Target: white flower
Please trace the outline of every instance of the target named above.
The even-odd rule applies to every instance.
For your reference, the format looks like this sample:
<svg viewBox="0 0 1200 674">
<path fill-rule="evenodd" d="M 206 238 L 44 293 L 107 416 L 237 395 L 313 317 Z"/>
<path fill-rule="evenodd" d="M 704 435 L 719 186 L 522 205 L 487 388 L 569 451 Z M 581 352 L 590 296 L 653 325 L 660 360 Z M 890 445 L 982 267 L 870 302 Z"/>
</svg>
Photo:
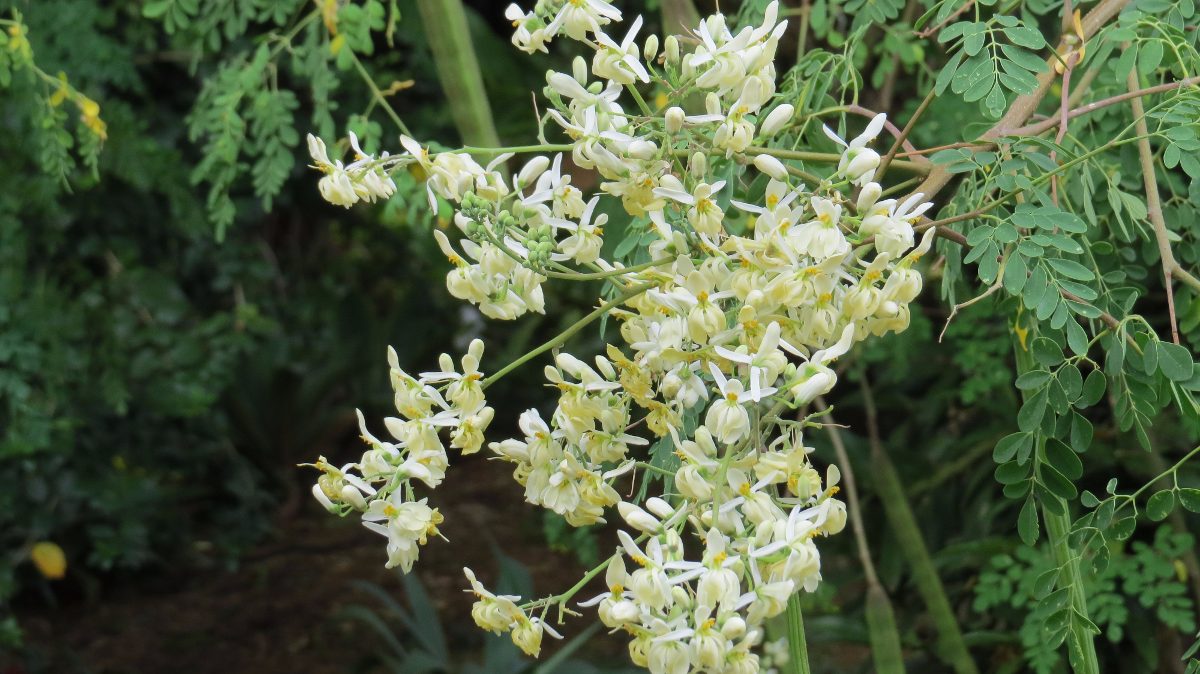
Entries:
<svg viewBox="0 0 1200 674">
<path fill-rule="evenodd" d="M 814 219 L 794 229 L 789 237 L 797 251 L 820 261 L 846 255 L 850 250 L 850 245 L 839 228 L 842 207 L 829 199 L 814 196 L 810 203 L 816 215 Z"/>
<path fill-rule="evenodd" d="M 552 35 L 561 31 L 573 39 L 583 41 L 588 31 L 599 31 L 600 27 L 607 24 L 611 21 L 622 21 L 622 13 L 610 3 L 603 0 L 567 0 L 547 29 Z"/>
<path fill-rule="evenodd" d="M 756 402 L 776 391 L 774 387 L 760 388 L 758 369 L 751 370 L 751 390 L 745 391 L 742 383 L 738 378 L 726 379 L 714 362 L 709 365 L 720 395 L 711 405 L 705 419 L 705 424 L 717 439 L 726 444 L 732 444 L 746 436 L 749 431 L 749 415 L 743 404 L 749 402 Z"/>
<path fill-rule="evenodd" d="M 725 187 L 725 181 L 718 181 L 712 184 L 698 183 L 690 193 L 678 188 L 683 186 L 654 188 L 654 194 L 689 206 L 687 213 L 688 220 L 698 233 L 711 237 L 716 237 L 723 233 L 722 224 L 724 213 L 712 197 Z"/>
<path fill-rule="evenodd" d="M 534 12 L 525 13 L 516 3 L 507 7 L 505 15 L 512 23 L 515 29 L 514 34 L 511 40 L 513 45 L 525 52 L 531 54 L 538 51 L 547 52 L 546 45 L 554 35 Z"/>
<path fill-rule="evenodd" d="M 874 180 L 874 173 L 880 162 L 880 155 L 865 146 L 876 139 L 886 122 L 886 114 L 880 113 L 871 120 L 862 134 L 847 142 L 826 126 L 822 127 L 825 134 L 832 140 L 845 148 L 838 165 L 838 175 L 848 178 L 852 183 L 862 186 Z"/>
<path fill-rule="evenodd" d="M 598 48 L 593 60 L 592 71 L 596 76 L 605 78 L 623 85 L 632 85 L 636 81 L 649 82 L 649 74 L 638 58 L 638 51 L 635 44 L 636 36 L 642 24 L 642 17 L 638 16 L 631 25 L 623 41 L 619 44 L 606 34 L 597 28 L 594 33 Z"/>
<path fill-rule="evenodd" d="M 471 591 L 479 598 L 472 607 L 472 616 L 479 627 L 495 634 L 499 634 L 510 629 L 517 620 L 523 613 L 514 602 L 520 597 L 509 595 L 496 595 L 487 590 L 477 579 L 474 572 L 465 566 L 463 570 L 472 587 Z"/>
</svg>

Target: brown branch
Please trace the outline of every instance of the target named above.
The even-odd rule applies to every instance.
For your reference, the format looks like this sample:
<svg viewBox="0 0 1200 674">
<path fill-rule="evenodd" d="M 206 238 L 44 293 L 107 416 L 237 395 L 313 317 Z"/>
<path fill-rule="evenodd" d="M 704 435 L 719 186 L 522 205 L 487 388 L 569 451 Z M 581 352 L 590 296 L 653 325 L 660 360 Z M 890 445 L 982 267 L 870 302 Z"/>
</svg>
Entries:
<svg viewBox="0 0 1200 674">
<path fill-rule="evenodd" d="M 1186 87 L 1200 85 L 1200 75 L 1177 81 L 1130 91 L 1084 105 L 1071 110 L 1067 115 L 1068 120 L 1093 112 L 1099 109 L 1133 99 Z M 1058 126 L 1064 121 L 1060 118 L 1054 117 L 1016 129 L 1009 135 L 1018 136 L 1035 136 Z"/>
<path fill-rule="evenodd" d="M 970 249 L 965 237 L 960 233 L 938 225 L 937 235 L 958 244 L 966 250 Z M 1120 327 L 1120 321 L 1107 312 L 1101 310 L 1100 319 L 1107 325 L 1115 331 Z M 1066 290 L 1060 288 L 1060 293 L 1063 298 L 1085 305 L 1090 304 L 1078 296 Z M 963 220 L 977 216 L 979 212 L 973 212 L 954 217 Z M 940 221 L 934 221 L 918 227 L 918 229 L 927 229 Z"/>
<path fill-rule="evenodd" d="M 1047 71 L 1038 76 L 1038 86 L 1033 92 L 1017 97 L 1003 117 L 979 139 L 985 142 L 993 142 L 1002 137 L 1010 135 L 1030 118 L 1048 92 L 1056 74 L 1053 67 L 1058 61 L 1057 54 L 1047 59 Z M 1088 39 L 1132 1 L 1130 0 L 1101 0 L 1081 21 L 1084 39 Z M 949 183 L 952 176 L 944 167 L 935 167 L 915 191 L 925 194 L 927 198 L 935 195 Z"/>
</svg>

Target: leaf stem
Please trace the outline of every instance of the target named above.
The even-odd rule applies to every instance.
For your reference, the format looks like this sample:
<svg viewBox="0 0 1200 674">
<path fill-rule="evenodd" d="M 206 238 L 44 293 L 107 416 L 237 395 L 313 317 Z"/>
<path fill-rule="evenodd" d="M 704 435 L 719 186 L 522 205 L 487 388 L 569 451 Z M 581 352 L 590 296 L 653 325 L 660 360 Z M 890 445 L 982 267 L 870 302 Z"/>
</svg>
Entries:
<svg viewBox="0 0 1200 674">
<path fill-rule="evenodd" d="M 634 286 L 615 298 L 603 304 L 585 316 L 551 339 L 520 357 L 486 378 L 481 383 L 481 388 L 486 389 L 504 376 L 530 360 L 551 349 L 560 346 L 584 327 L 625 302 L 647 291 L 657 284 L 651 283 L 645 283 Z"/>
<path fill-rule="evenodd" d="M 404 135 L 412 136 L 412 134 L 377 86 L 372 77 L 367 71 L 358 56 L 349 47 L 345 47 L 350 54 L 352 63 L 360 76 L 371 92 L 374 99 L 387 114 Z"/>
</svg>

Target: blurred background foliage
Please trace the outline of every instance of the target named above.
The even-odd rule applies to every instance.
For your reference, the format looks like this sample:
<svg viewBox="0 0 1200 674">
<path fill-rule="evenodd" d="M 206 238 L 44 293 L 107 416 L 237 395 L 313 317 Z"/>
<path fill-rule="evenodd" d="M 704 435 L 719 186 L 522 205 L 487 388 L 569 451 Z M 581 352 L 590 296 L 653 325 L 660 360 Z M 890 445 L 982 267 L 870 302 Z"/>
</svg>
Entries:
<svg viewBox="0 0 1200 674">
<path fill-rule="evenodd" d="M 388 404 L 384 348 L 394 344 L 405 363 L 431 363 L 446 346 L 486 334 L 492 363 L 511 358 L 587 310 L 596 289 L 547 287 L 555 314 L 488 326 L 443 292 L 443 267 L 427 229 L 448 224 L 427 214 L 423 187 L 413 175 L 399 176 L 399 195 L 385 206 L 339 211 L 319 200 L 302 142 L 308 130 L 330 140 L 354 129 L 369 151 L 397 148 L 395 128 L 362 75 L 365 71 L 416 136 L 451 148 L 459 143 L 415 0 L 145 0 L 115 4 L 86 0 L 2 0 L 0 17 L 9 21 L 0 52 L 0 445 L 0 650 L 29 648 L 19 614 L 81 610 L 154 577 L 183 585 L 194 570 L 254 567 L 261 544 L 283 538 L 306 500 L 309 477 L 294 467 L 322 453 L 339 462 L 355 456 L 355 405 L 382 415 Z M 936 631 L 880 499 L 868 428 L 874 416 L 957 618 L 982 672 L 1064 671 L 1065 661 L 1038 632 L 1036 585 L 1048 564 L 1048 548 L 1023 546 L 1014 525 L 1021 502 L 1006 499 L 993 476 L 995 443 L 1011 432 L 1022 400 L 1013 385 L 1012 299 L 963 312 L 938 339 L 948 312 L 934 282 L 951 298 L 971 293 L 955 252 L 944 249 L 909 331 L 871 343 L 849 362 L 835 401 L 850 456 L 865 490 L 862 511 L 882 582 L 899 616 L 901 643 L 912 671 L 947 671 L 935 647 Z M 906 120 L 948 59 L 912 29 L 924 11 L 949 13 L 950 3 L 891 0 L 818 0 L 799 4 L 808 42 L 780 50 L 799 65 L 780 80 L 811 109 L 860 91 L 862 104 Z M 1191 524 L 1176 513 L 1109 545 L 1112 562 L 1087 587 L 1108 672 L 1173 671 L 1193 632 L 1200 582 Z M 532 92 L 542 89 L 546 67 L 568 68 L 568 44 L 530 59 L 510 47 L 502 3 L 468 1 L 467 17 L 499 137 L 516 143 L 534 135 Z M 865 587 L 848 534 L 823 543 L 826 582 L 807 610 L 817 671 L 868 671 Z M 1155 452 L 1143 451 L 1112 406 L 1088 411 L 1094 435 L 1078 485 L 1101 495 L 1110 476 L 1139 486 L 1196 443 L 1197 423 L 1170 411 L 1147 410 Z M 408 606 L 376 602 L 389 591 L 373 589 L 345 615 L 379 636 L 377 657 L 346 663 L 346 671 L 406 671 L 449 668 L 444 637 L 410 628 L 441 595 L 408 585 Z M 1094 207 L 1129 246 L 1125 268 L 1146 291 L 1156 288 L 1135 155 L 1131 146 L 1107 171 L 1109 196 Z M 548 542 L 562 564 L 593 561 L 613 544 L 608 531 L 570 529 L 527 508 L 509 530 L 492 532 L 501 546 Z M 940 96 L 911 138 L 921 148 L 960 138 L 964 125 L 1013 96 L 998 85 L 989 97 Z M 505 381 L 498 421 L 545 402 L 535 367 L 524 377 Z M 652 30 L 679 25 L 690 4 L 675 0 L 621 2 L 627 14 L 646 13 Z M 1200 195 L 1183 168 L 1169 174 L 1173 217 L 1193 228 Z M 44 540 L 64 550 L 67 579 L 52 582 L 31 563 L 31 551 Z M 1176 295 L 1186 345 L 1200 339 L 1200 300 L 1186 290 Z M 1058 3 L 1009 3 L 1033 24 L 1054 27 Z M 1123 118 L 1101 114 L 1081 134 L 1079 143 L 1099 145 Z M 452 549 L 428 572 L 442 577 L 444 594 L 461 589 Z M 759 16 L 766 3 L 756 0 L 721 8 L 742 18 Z M 451 478 L 449 499 L 471 499 L 480 485 Z M 65 659 L 16 658 L 31 670 L 55 671 Z M 1194 235 L 1180 243 L 1180 260 L 1193 268 L 1199 258 Z M 1138 2 L 1149 16 L 1168 16 L 1177 3 Z M 825 435 L 815 435 L 821 464 L 835 456 Z M 512 672 L 528 665 L 482 647 Z M 1071 185 L 1076 199 L 1092 200 L 1091 187 Z M 324 581 L 341 589 L 360 570 Z M 1165 306 L 1142 310 L 1162 321 Z M 1196 485 L 1193 466 L 1179 480 Z"/>
</svg>

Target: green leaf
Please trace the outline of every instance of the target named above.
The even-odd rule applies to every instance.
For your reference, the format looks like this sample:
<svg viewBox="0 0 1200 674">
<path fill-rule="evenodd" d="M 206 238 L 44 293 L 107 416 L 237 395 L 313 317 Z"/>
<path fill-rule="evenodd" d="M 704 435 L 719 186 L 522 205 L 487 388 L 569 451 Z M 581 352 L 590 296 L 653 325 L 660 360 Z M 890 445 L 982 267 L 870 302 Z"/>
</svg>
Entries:
<svg viewBox="0 0 1200 674">
<path fill-rule="evenodd" d="M 1139 73 L 1143 75 L 1149 75 L 1157 69 L 1162 60 L 1164 49 L 1162 42 L 1158 40 L 1149 40 L 1142 43 L 1138 51 L 1137 68 Z"/>
<path fill-rule="evenodd" d="M 1076 453 L 1061 441 L 1052 438 L 1047 441 L 1045 448 L 1047 462 L 1066 478 L 1073 480 L 1079 479 L 1083 474 L 1083 465 Z"/>
<path fill-rule="evenodd" d="M 1035 315 L 1039 321 L 1044 321 L 1051 317 L 1059 305 L 1061 297 L 1058 291 L 1052 288 L 1045 293 L 1035 310 Z"/>
<path fill-rule="evenodd" d="M 1194 513 L 1200 513 L 1200 489 L 1192 488 L 1180 488 L 1178 491 L 1179 500 L 1182 506 L 1187 510 Z"/>
<path fill-rule="evenodd" d="M 1146 374 L 1151 375 L 1158 371 L 1159 364 L 1158 360 L 1159 350 L 1154 342 L 1148 341 L 1143 344 L 1142 359 L 1142 366 L 1143 370 Z"/>
<path fill-rule="evenodd" d="M 1042 265 L 1038 264 L 1034 268 L 1023 290 L 1023 302 L 1026 309 L 1032 309 L 1038 305 L 1049 288 L 1049 276 L 1045 269 Z"/>
<path fill-rule="evenodd" d="M 1093 406 L 1102 398 L 1105 392 L 1107 383 L 1106 378 L 1100 370 L 1092 370 L 1085 380 L 1082 392 L 1080 398 L 1075 401 L 1075 406 L 1081 409 Z"/>
<path fill-rule="evenodd" d="M 1077 452 L 1082 453 L 1087 451 L 1091 444 L 1094 432 L 1092 424 L 1088 419 L 1076 412 L 1072 412 L 1070 434 L 1070 444 L 1072 449 Z"/>
<path fill-rule="evenodd" d="M 1066 324 L 1065 329 L 1068 345 L 1074 354 L 1082 356 L 1087 354 L 1088 339 L 1086 334 L 1083 329 L 1075 319 L 1069 319 Z"/>
<path fill-rule="evenodd" d="M 1043 464 L 1041 467 L 1041 481 L 1054 494 L 1065 501 L 1070 502 L 1077 496 L 1077 490 L 1072 481 L 1067 478 L 1051 465 Z"/>
<path fill-rule="evenodd" d="M 1004 32 L 1010 41 L 1017 45 L 1031 49 L 1042 49 L 1046 44 L 1045 39 L 1041 32 L 1035 28 L 1024 25 L 1008 28 Z"/>
<path fill-rule="evenodd" d="M 993 459 L 997 464 L 1001 464 L 1011 461 L 1017 454 L 1021 448 L 1032 443 L 1033 437 L 1031 433 L 1021 432 L 1017 432 L 1004 437 L 997 444 L 993 452 Z"/>
<path fill-rule="evenodd" d="M 1045 261 L 1056 271 L 1060 274 L 1069 278 L 1080 281 L 1091 281 L 1095 279 L 1095 275 L 1092 271 L 1081 264 L 1075 261 L 1062 258 L 1046 258 Z"/>
<path fill-rule="evenodd" d="M 1136 517 L 1130 516 L 1116 521 L 1112 524 L 1110 530 L 1112 538 L 1119 540 L 1126 540 L 1131 536 L 1136 527 Z"/>
<path fill-rule="evenodd" d="M 142 14 L 145 18 L 156 19 L 162 17 L 170 8 L 173 0 L 156 0 L 151 2 L 147 2 L 143 7 Z"/>
<path fill-rule="evenodd" d="M 1154 521 L 1160 521 L 1166 518 L 1174 508 L 1175 499 L 1173 490 L 1164 490 L 1156 493 L 1149 498 L 1146 505 L 1146 512 L 1149 518 Z"/>
<path fill-rule="evenodd" d="M 1051 372 L 1042 369 L 1027 372 L 1019 376 L 1016 380 L 1015 384 L 1018 389 L 1023 390 L 1030 390 L 1042 387 L 1051 377 Z"/>
<path fill-rule="evenodd" d="M 1193 364 L 1191 354 L 1187 348 L 1176 344 L 1159 341 L 1157 345 L 1158 364 L 1159 368 L 1168 379 L 1178 382 L 1191 380 Z"/>
<path fill-rule="evenodd" d="M 1047 388 L 1042 388 L 1029 397 L 1023 404 L 1018 413 L 1018 427 L 1023 431 L 1034 431 L 1039 427 L 1046 410 L 1048 399 L 1048 392 Z"/>
<path fill-rule="evenodd" d="M 1072 363 L 1066 363 L 1057 371 L 1057 381 L 1062 385 L 1064 393 L 1068 401 L 1072 402 L 1079 398 L 1082 392 L 1083 382 L 1082 376 L 1077 366 Z"/>
<path fill-rule="evenodd" d="M 950 84 L 952 79 L 959 67 L 965 57 L 964 52 L 960 51 L 955 53 L 943 67 L 937 77 L 935 85 L 935 93 L 941 95 Z"/>
<path fill-rule="evenodd" d="M 1022 540 L 1026 545 L 1031 546 L 1035 545 L 1039 536 L 1039 526 L 1037 509 L 1033 497 L 1028 497 L 1020 512 L 1018 520 L 1018 532 Z"/>
<path fill-rule="evenodd" d="M 1046 367 L 1054 366 L 1064 361 L 1065 356 L 1060 346 L 1052 340 L 1046 337 L 1039 337 L 1034 340 L 1032 347 L 1034 358 L 1042 365 Z"/>
<path fill-rule="evenodd" d="M 1022 465 L 1016 461 L 1010 461 L 997 467 L 995 473 L 995 477 L 998 483 L 1007 485 L 1016 483 L 1025 479 L 1029 473 L 1029 465 Z"/>
<path fill-rule="evenodd" d="M 1025 285 L 1028 278 L 1028 270 L 1025 259 L 1022 255 L 1015 252 L 1009 255 L 1005 268 L 1003 276 L 1003 286 L 1010 293 L 1014 295 L 1020 295 Z"/>
</svg>

